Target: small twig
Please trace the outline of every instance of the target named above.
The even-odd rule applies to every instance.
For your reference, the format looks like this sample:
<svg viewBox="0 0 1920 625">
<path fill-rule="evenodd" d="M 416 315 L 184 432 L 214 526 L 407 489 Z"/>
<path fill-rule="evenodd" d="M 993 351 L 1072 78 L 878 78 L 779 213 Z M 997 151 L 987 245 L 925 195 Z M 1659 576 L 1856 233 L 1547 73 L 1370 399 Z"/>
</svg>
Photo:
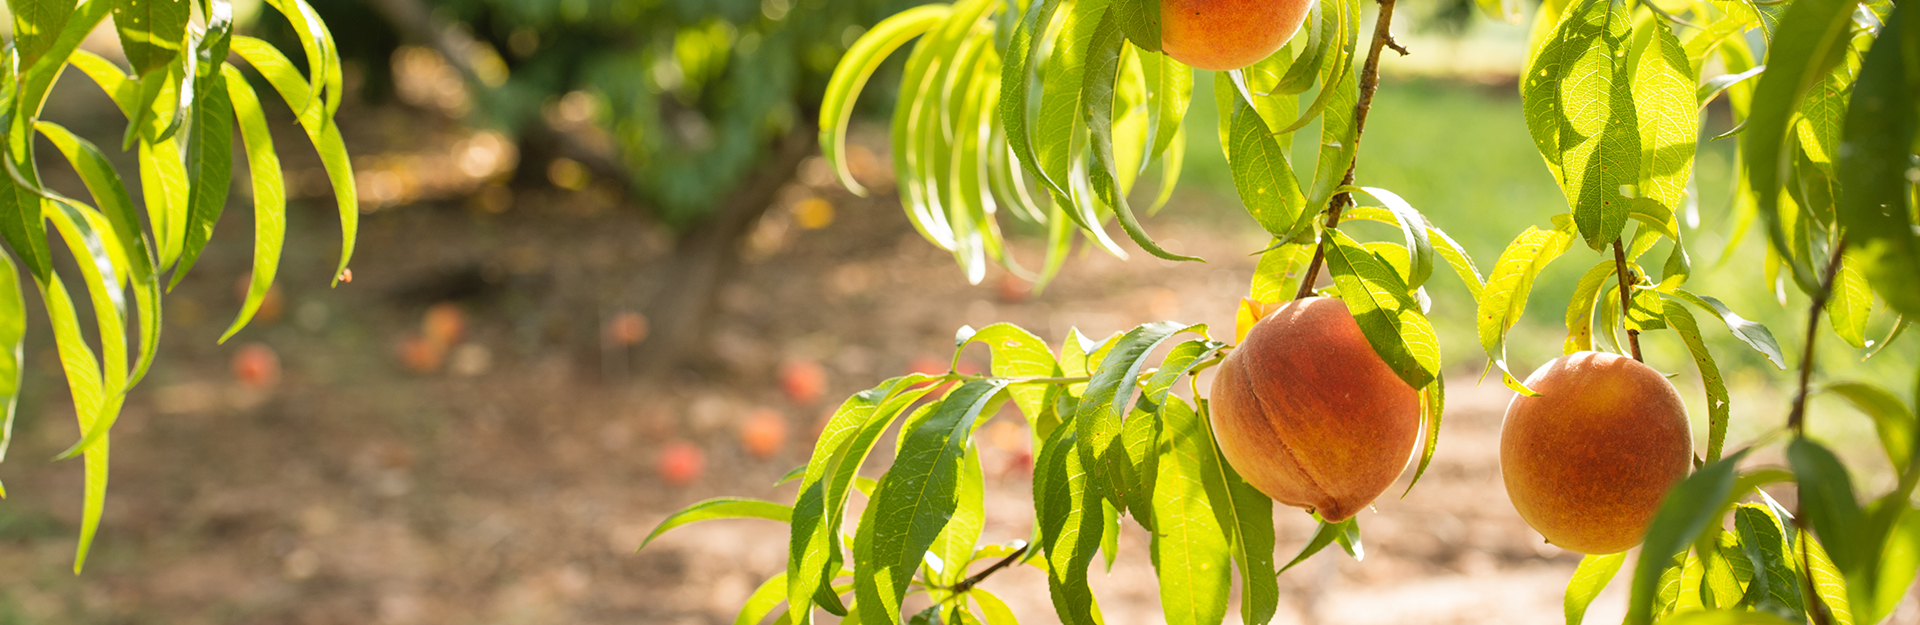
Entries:
<svg viewBox="0 0 1920 625">
<path fill-rule="evenodd" d="M 1617 238 L 1612 245 L 1615 257 L 1620 289 L 1621 308 L 1622 320 L 1628 320 L 1632 299 L 1632 290 L 1637 281 L 1629 267 L 1622 245 Z M 1638 338 L 1640 331 L 1629 326 L 1627 332 L 1631 355 L 1636 361 L 1644 362 Z"/>
<path fill-rule="evenodd" d="M 1407 56 L 1411 53 L 1405 46 L 1400 43 L 1390 35 L 1385 39 L 1385 46 L 1397 52 L 1401 56 Z"/>
<path fill-rule="evenodd" d="M 1834 282 L 1841 265 L 1843 251 L 1848 241 L 1843 235 L 1834 245 L 1829 262 L 1825 268 L 1820 287 L 1812 296 L 1797 390 L 1788 419 L 1788 427 L 1798 435 L 1804 435 L 1804 415 L 1815 357 L 1814 349 L 1818 333 L 1820 315 L 1830 298 Z"/>
<path fill-rule="evenodd" d="M 980 572 L 954 585 L 950 590 L 955 595 L 963 594 L 993 574 L 1019 560 L 1030 548 L 1031 544 L 1024 544 L 1012 553 Z"/>
<path fill-rule="evenodd" d="M 1350 162 L 1340 187 L 1353 185 L 1358 155 L 1358 148 L 1365 124 L 1379 80 L 1379 63 L 1382 49 L 1390 45 L 1403 56 L 1409 54 L 1407 50 L 1393 41 L 1390 31 L 1391 20 L 1396 0 L 1378 0 L 1380 7 L 1368 55 L 1359 78 L 1359 96 L 1354 109 L 1355 135 L 1353 139 L 1354 159 Z M 1324 260 L 1326 243 L 1324 235 L 1316 245 L 1314 254 L 1294 299 L 1299 300 L 1311 296 Z M 1353 203 L 1348 192 L 1338 192 L 1329 201 L 1324 228 L 1330 231 L 1337 227 L 1342 211 Z"/>
</svg>

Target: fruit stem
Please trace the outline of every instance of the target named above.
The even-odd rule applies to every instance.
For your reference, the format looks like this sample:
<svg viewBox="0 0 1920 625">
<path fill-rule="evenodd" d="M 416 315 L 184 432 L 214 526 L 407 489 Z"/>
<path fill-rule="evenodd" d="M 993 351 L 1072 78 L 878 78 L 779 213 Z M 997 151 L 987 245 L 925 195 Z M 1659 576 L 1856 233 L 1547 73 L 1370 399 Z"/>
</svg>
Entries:
<svg viewBox="0 0 1920 625">
<path fill-rule="evenodd" d="M 1379 0 L 1379 10 L 1368 55 L 1359 78 L 1359 96 L 1354 109 L 1355 135 L 1353 139 L 1354 157 L 1350 162 L 1340 187 L 1351 187 L 1355 181 L 1354 168 L 1358 158 L 1358 148 L 1365 124 L 1379 80 L 1379 62 L 1383 48 L 1390 47 L 1403 56 L 1409 54 L 1408 50 L 1394 39 L 1390 32 L 1391 19 L 1396 0 Z M 1323 237 L 1316 245 L 1315 252 L 1294 299 L 1304 299 L 1312 295 L 1325 255 L 1325 241 Z M 1337 227 L 1343 210 L 1353 203 L 1349 192 L 1339 191 L 1330 198 L 1324 228 L 1329 231 Z"/>
<path fill-rule="evenodd" d="M 1841 266 L 1842 254 L 1847 242 L 1843 235 L 1833 247 L 1830 259 L 1824 271 L 1820 287 L 1812 296 L 1797 390 L 1788 419 L 1788 427 L 1798 436 L 1804 434 L 1804 414 L 1815 356 L 1814 349 L 1818 334 L 1820 314 L 1830 299 L 1834 281 Z"/>
<path fill-rule="evenodd" d="M 1631 306 L 1632 290 L 1637 281 L 1629 267 L 1622 245 L 1617 238 L 1612 244 L 1619 281 L 1622 319 L 1627 319 Z M 1627 331 L 1628 339 L 1631 355 L 1636 361 L 1644 362 L 1639 341 L 1639 330 L 1628 326 Z"/>
</svg>

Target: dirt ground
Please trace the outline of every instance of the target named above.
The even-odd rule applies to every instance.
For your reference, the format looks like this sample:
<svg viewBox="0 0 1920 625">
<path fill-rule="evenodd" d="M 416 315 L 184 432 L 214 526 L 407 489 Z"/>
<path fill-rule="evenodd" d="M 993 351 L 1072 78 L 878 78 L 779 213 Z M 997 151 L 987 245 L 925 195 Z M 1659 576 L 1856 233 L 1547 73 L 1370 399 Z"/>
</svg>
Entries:
<svg viewBox="0 0 1920 625">
<path fill-rule="evenodd" d="M 104 522 L 83 576 L 71 575 L 82 480 L 80 463 L 45 461 L 77 436 L 49 342 L 36 333 L 27 349 L 30 369 L 13 456 L 0 470 L 11 498 L 0 504 L 0 623 L 518 624 L 727 623 L 752 588 L 785 566 L 785 528 L 762 521 L 716 522 L 682 528 L 636 554 L 641 538 L 675 508 L 715 495 L 792 498 L 774 479 L 806 459 L 812 437 L 837 399 L 945 353 L 958 326 L 1015 321 L 1057 344 L 1073 326 L 1098 337 L 1158 318 L 1209 322 L 1227 334 L 1259 244 L 1205 196 L 1188 196 L 1148 226 L 1169 248 L 1210 258 L 1208 265 L 1084 255 L 1043 296 L 1025 297 L 992 273 L 983 286 L 968 286 L 951 260 L 914 235 L 891 197 L 855 199 L 836 189 L 814 161 L 752 236 L 741 273 L 723 289 L 711 339 L 697 365 L 652 382 L 633 379 L 625 351 L 596 348 L 603 323 L 644 304 L 647 270 L 665 249 L 667 236 L 596 184 L 579 191 L 515 192 L 477 182 L 505 168 L 501 141 L 414 110 L 386 108 L 342 112 L 369 202 L 352 284 L 326 288 L 337 244 L 330 202 L 311 157 L 288 157 L 296 192 L 279 311 L 223 347 L 214 342 L 237 307 L 233 284 L 248 268 L 248 211 L 229 210 L 216 244 L 169 302 L 164 351 L 153 375 L 131 395 L 114 437 L 113 473 Z M 1404 500 L 1389 495 L 1363 516 L 1365 563 L 1332 550 L 1282 577 L 1281 623 L 1559 623 L 1561 590 L 1578 557 L 1544 544 L 1507 505 L 1494 451 L 1506 390 L 1473 382 L 1479 358 L 1457 354 L 1446 426 L 1431 471 Z M 1128 524 L 1116 565 L 1093 582 L 1110 624 L 1161 621 L 1143 533 Z M 1032 514 L 1018 444 L 987 447 L 989 542 L 1027 537 Z M 467 318 L 465 337 L 432 372 L 399 356 L 431 304 L 453 303 Z M 1016 569 L 986 582 L 1031 623 L 1053 622 L 1043 577 Z M 777 410 L 794 434 L 771 459 L 744 452 L 735 429 L 757 409 Z M 803 406 L 780 393 L 775 372 L 789 360 L 817 360 L 828 371 L 828 399 Z M 228 362 L 246 342 L 270 346 L 285 368 L 278 384 L 261 391 L 237 383 Z M 706 452 L 706 473 L 685 487 L 668 485 L 653 468 L 663 445 L 688 440 Z M 1306 540 L 1312 525 L 1304 512 L 1276 510 L 1283 559 Z M 1617 620 L 1625 600 L 1617 585 L 1597 603 L 1589 623 Z M 796 217 L 795 207 L 816 196 L 834 207 L 830 225 Z M 297 135 L 281 135 L 288 154 L 306 149 Z M 993 429 L 1023 428 L 1010 412 Z"/>
</svg>

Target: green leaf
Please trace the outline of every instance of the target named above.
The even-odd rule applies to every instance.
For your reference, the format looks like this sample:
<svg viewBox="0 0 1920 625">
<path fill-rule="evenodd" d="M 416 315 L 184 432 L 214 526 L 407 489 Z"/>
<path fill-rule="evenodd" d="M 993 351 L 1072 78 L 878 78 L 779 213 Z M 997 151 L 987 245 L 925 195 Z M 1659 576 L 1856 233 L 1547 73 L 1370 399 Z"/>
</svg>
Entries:
<svg viewBox="0 0 1920 625">
<path fill-rule="evenodd" d="M 25 304 L 18 271 L 9 254 L 0 250 L 0 460 L 3 460 L 12 440 L 12 432 L 23 375 L 23 351 L 26 322 Z M 4 496 L 4 488 L 0 486 L 0 496 Z"/>
<path fill-rule="evenodd" d="M 1148 52 L 1159 52 L 1161 43 L 1161 11 L 1160 0 L 1113 0 L 1113 9 L 1118 25 L 1128 41 Z"/>
<path fill-rule="evenodd" d="M 1701 611 L 1682 613 L 1661 621 L 1662 625 L 1792 625 L 1792 622 L 1767 613 L 1727 610 L 1716 610 L 1714 611 Z"/>
<path fill-rule="evenodd" d="M 304 0 L 267 0 L 267 4 L 273 7 L 287 19 L 299 40 L 309 62 L 309 91 L 316 96 L 325 93 L 324 104 L 318 99 L 310 101 L 308 105 L 295 110 L 303 117 L 309 114 L 330 118 L 338 109 L 344 81 L 342 65 L 330 31 L 314 9 Z"/>
<path fill-rule="evenodd" d="M 1861 358 L 1864 361 L 1877 355 L 1898 338 L 1911 322 L 1903 315 L 1897 317 L 1885 337 L 1873 343 L 1867 354 Z"/>
<path fill-rule="evenodd" d="M 1846 254 L 1836 275 L 1826 308 L 1830 322 L 1837 336 L 1856 349 L 1864 349 L 1869 345 L 1866 336 L 1866 327 L 1873 298 L 1873 294 L 1865 276 L 1859 269 L 1859 256 L 1855 254 Z"/>
<path fill-rule="evenodd" d="M 108 399 L 103 383 L 99 362 L 82 333 L 74 306 L 61 280 L 56 275 L 53 280 L 40 283 L 40 288 L 69 390 L 72 395 L 81 432 L 88 432 L 93 429 Z M 106 484 L 109 440 L 103 437 L 98 442 L 86 448 L 81 527 L 75 559 L 75 573 L 79 573 L 96 534 L 103 509 Z"/>
<path fill-rule="evenodd" d="M 1639 117 L 1632 85 L 1635 67 L 1627 54 L 1631 18 L 1628 4 L 1611 0 L 1590 0 L 1586 9 L 1572 12 L 1562 26 L 1570 38 L 1587 38 L 1587 46 L 1570 59 L 1568 75 L 1558 85 L 1560 101 L 1559 144 L 1564 172 L 1563 185 L 1579 231 L 1589 246 L 1596 250 L 1619 239 L 1626 222 L 1630 197 L 1622 196 L 1622 189 L 1638 184 L 1642 146 L 1634 121 Z"/>
<path fill-rule="evenodd" d="M 1084 87 L 1091 47 L 1108 7 L 1108 0 L 1081 0 L 1073 4 L 1061 20 L 1060 30 L 1043 70 L 1044 79 L 1037 119 L 1033 120 L 1033 137 L 1039 168 L 1045 179 L 1064 184 L 1069 180 L 1069 170 L 1082 150 L 1074 141 L 1075 133 L 1087 131 L 1084 112 L 1087 108 Z M 1061 190 L 1062 195 L 1072 197 L 1071 193 Z M 1091 225 L 1082 222 L 1082 227 L 1091 229 Z"/>
<path fill-rule="evenodd" d="M 1331 200 L 1339 188 L 1351 181 L 1346 175 L 1352 171 L 1357 152 L 1359 130 L 1354 110 L 1358 99 L 1357 72 L 1343 72 L 1338 79 L 1322 93 L 1332 93 L 1325 106 L 1315 171 L 1307 205 L 1316 209 L 1302 215 L 1301 220 L 1308 219 Z M 1358 2 L 1347 2 L 1354 12 L 1358 12 Z M 1358 17 L 1356 13 L 1349 18 L 1357 21 Z"/>
<path fill-rule="evenodd" d="M 1837 172 L 1841 192 L 1838 204 L 1838 221 L 1848 232 L 1851 256 L 1857 254 L 1864 264 L 1863 273 L 1892 308 L 1907 316 L 1920 315 L 1920 241 L 1912 232 L 1909 170 L 1916 125 L 1915 89 L 1920 86 L 1920 60 L 1912 51 L 1918 22 L 1911 9 L 1896 8 L 1890 22 L 1900 26 L 1884 28 L 1863 61 L 1843 129 Z M 1820 7 L 1846 4 L 1830 0 L 1805 4 Z M 1757 192 L 1777 186 L 1777 173 L 1764 188 L 1755 182 Z M 1777 118 L 1777 104 L 1764 103 Z"/>
<path fill-rule="evenodd" d="M 1164 203 L 1173 186 L 1172 181 L 1178 176 L 1180 155 L 1184 153 L 1183 121 L 1191 102 L 1194 70 L 1163 54 L 1137 54 L 1147 84 L 1151 105 L 1149 109 L 1152 148 L 1148 160 L 1158 159 L 1167 154 L 1169 170 L 1162 185 L 1161 199 L 1156 201 L 1156 207 Z M 1129 2 L 1149 3 L 1151 0 L 1125 0 Z M 1168 156 L 1170 148 L 1177 151 Z"/>
<path fill-rule="evenodd" d="M 1043 446 L 1035 461 L 1034 481 L 1036 530 L 1048 563 L 1048 585 L 1054 609 L 1061 622 L 1071 625 L 1092 625 L 1099 623 L 1086 573 L 1102 537 L 1101 500 L 1091 487 L 1077 448 L 1076 428 L 1061 426 Z"/>
<path fill-rule="evenodd" d="M 1479 301 L 1477 327 L 1481 345 L 1510 386 L 1521 386 L 1512 374 L 1506 361 L 1505 334 L 1522 316 L 1535 278 L 1546 265 L 1563 253 L 1570 243 L 1570 237 L 1559 230 L 1540 230 L 1530 226 L 1507 247 L 1491 271 Z"/>
<path fill-rule="evenodd" d="M 1511 24 L 1520 24 L 1523 18 L 1522 11 L 1522 3 L 1517 0 L 1476 0 L 1476 3 L 1488 17 L 1501 20 Z"/>
<path fill-rule="evenodd" d="M 1444 416 L 1445 394 L 1445 377 L 1436 375 L 1432 383 L 1421 389 L 1420 397 L 1424 437 L 1417 469 L 1402 496 L 1404 498 L 1418 482 L 1428 467 L 1436 449 L 1441 424 Z"/>
<path fill-rule="evenodd" d="M 1591 267 L 1576 283 L 1572 299 L 1568 306 L 1565 321 L 1569 334 L 1563 345 L 1563 353 L 1570 354 L 1580 351 L 1589 351 L 1593 349 L 1593 317 L 1598 295 L 1606 281 L 1618 275 L 1614 260 L 1601 260 Z"/>
<path fill-rule="evenodd" d="M 1201 425 L 1207 429 L 1208 452 L 1204 460 L 1202 481 L 1218 524 L 1231 542 L 1232 556 L 1240 574 L 1241 584 L 1240 612 L 1242 623 L 1267 623 L 1274 617 L 1278 602 L 1278 589 L 1274 566 L 1275 531 L 1272 514 L 1272 500 L 1244 481 L 1220 453 L 1205 400 L 1197 399 Z"/>
<path fill-rule="evenodd" d="M 1778 519 L 1765 506 L 1757 504 L 1741 504 L 1735 510 L 1735 529 L 1740 539 L 1741 547 L 1754 572 L 1743 602 L 1760 610 L 1792 615 L 1804 614 L 1804 603 L 1799 580 Z"/>
<path fill-rule="evenodd" d="M 1002 67 L 999 112 L 1013 156 L 1059 198 L 1069 195 L 1063 185 L 1048 175 L 1034 146 L 1029 116 L 1033 105 L 1032 98 L 1033 70 L 1048 29 L 1053 22 L 1061 0 L 1031 0 L 1010 39 Z"/>
<path fill-rule="evenodd" d="M 1818 540 L 1803 540 L 1807 564 L 1811 575 L 1814 593 L 1825 607 L 1830 618 L 1828 622 L 1838 625 L 1853 625 L 1854 621 L 1850 604 L 1846 580 L 1831 560 Z"/>
<path fill-rule="evenodd" d="M 350 262 L 356 238 L 358 219 L 358 200 L 349 157 L 338 129 L 329 118 L 321 118 L 321 107 L 304 108 L 312 98 L 312 93 L 283 55 L 261 40 L 243 36 L 234 36 L 232 49 L 264 76 L 288 104 L 300 114 L 299 120 L 320 157 L 331 184 L 339 210 L 342 229 L 342 250 L 334 281 L 336 285 Z"/>
<path fill-rule="evenodd" d="M 1723 449 L 1730 416 L 1730 395 L 1717 365 L 1702 339 L 1697 321 L 1682 303 L 1666 299 L 1663 303 L 1662 314 L 1667 324 L 1680 334 L 1699 370 L 1707 397 L 1707 405 L 1709 413 L 1709 431 L 1706 461 L 1710 463 L 1718 460 Z"/>
<path fill-rule="evenodd" d="M 1744 491 L 1736 489 L 1739 481 L 1735 474 L 1736 465 L 1747 453 L 1743 450 L 1700 469 L 1669 491 L 1652 520 L 1641 548 L 1632 582 L 1626 623 L 1630 625 L 1648 625 L 1656 617 L 1653 609 L 1662 570 L 1679 556 L 1713 523 L 1719 520 L 1735 495 Z"/>
<path fill-rule="evenodd" d="M 1838 395 L 1873 420 L 1878 437 L 1896 473 L 1905 473 L 1912 450 L 1915 426 L 1914 414 L 1901 399 L 1879 386 L 1861 382 L 1835 382 L 1824 385 L 1819 391 Z"/>
<path fill-rule="evenodd" d="M 1396 271 L 1342 232 L 1329 230 L 1330 242 L 1326 256 L 1328 268 L 1350 312 L 1375 351 L 1410 388 L 1422 389 L 1435 378 L 1439 371 L 1440 358 L 1439 345 L 1431 324 L 1419 310 L 1419 306 Z"/>
<path fill-rule="evenodd" d="M 1581 561 L 1568 585 L 1563 601 L 1566 625 L 1579 625 L 1591 603 L 1614 576 L 1625 560 L 1625 552 L 1611 554 L 1597 555 L 1587 555 Z"/>
<path fill-rule="evenodd" d="M 64 198 L 56 198 L 48 216 L 75 257 L 83 275 L 92 307 L 101 344 L 100 367 L 102 400 L 91 415 L 83 415 L 82 439 L 55 459 L 63 459 L 72 457 L 102 441 L 117 418 L 129 380 L 127 344 L 121 274 L 125 273 L 126 260 L 115 253 L 121 248 L 113 242 L 110 227 L 97 212 Z"/>
<path fill-rule="evenodd" d="M 974 553 L 984 525 L 983 473 L 977 448 L 969 443 L 962 459 L 955 496 L 957 505 L 946 524 L 934 541 L 924 559 L 931 573 L 927 578 L 941 585 L 957 584 L 968 575 L 967 565 Z M 941 563 L 936 569 L 933 565 L 934 561 Z"/>
<path fill-rule="evenodd" d="M 1785 148 L 1792 117 L 1803 97 L 1840 59 L 1849 38 L 1851 12 L 1856 3 L 1852 0 L 1802 0 L 1789 4 L 1768 47 L 1765 70 L 1756 86 L 1741 145 L 1741 159 L 1746 169 L 1745 173 L 1774 248 L 1780 251 L 1796 282 L 1808 293 L 1819 288 L 1808 258 L 1792 254 L 1785 223 L 1794 218 L 1781 214 L 1780 191 L 1792 161 L 1793 151 Z M 1892 128 L 1874 131 L 1891 136 Z"/>
<path fill-rule="evenodd" d="M 74 10 L 76 3 L 72 0 L 17 0 L 8 4 L 13 20 L 13 41 L 20 65 L 31 66 L 54 44 Z"/>
<path fill-rule="evenodd" d="M 1466 286 L 1475 301 L 1479 300 L 1484 289 L 1484 282 L 1478 272 L 1477 268 L 1461 247 L 1443 231 L 1429 227 L 1428 237 L 1441 257 L 1446 260 Z"/>
<path fill-rule="evenodd" d="M 1434 250 L 1429 233 L 1430 227 L 1425 218 L 1400 196 L 1384 189 L 1363 186 L 1364 191 L 1380 200 L 1394 216 L 1402 230 L 1406 243 L 1406 249 L 1411 251 L 1407 285 L 1411 290 L 1421 287 L 1432 274 Z"/>
<path fill-rule="evenodd" d="M 255 240 L 252 269 L 247 293 L 240 313 L 220 338 L 221 343 L 232 337 L 252 319 L 263 302 L 275 278 L 284 242 L 286 223 L 286 192 L 282 169 L 273 146 L 271 134 L 256 94 L 236 67 L 223 64 L 224 84 L 240 129 L 246 153 L 254 207 Z"/>
<path fill-rule="evenodd" d="M 94 201 L 111 223 L 117 240 L 131 265 L 130 277 L 141 283 L 151 280 L 154 272 L 152 257 L 146 246 L 146 240 L 126 188 L 112 165 L 95 145 L 52 122 L 40 121 L 34 127 L 59 149 L 80 176 Z"/>
<path fill-rule="evenodd" d="M 182 52 L 190 9 L 188 0 L 113 0 L 113 18 L 125 56 L 138 75 L 144 76 L 166 65 Z"/>
<path fill-rule="evenodd" d="M 193 118 L 186 139 L 186 172 L 190 187 L 184 245 L 169 288 L 177 286 L 191 268 L 208 242 L 224 208 L 232 177 L 232 150 L 235 113 L 223 73 L 215 71 L 210 77 L 200 81 L 196 88 L 198 95 L 192 108 Z"/>
<path fill-rule="evenodd" d="M 898 610 L 909 581 L 926 553 L 957 507 L 956 492 L 962 457 L 981 413 L 1001 394 L 1007 383 L 996 380 L 975 380 L 959 386 L 932 407 L 924 421 L 903 435 L 900 454 L 877 488 L 862 518 L 854 544 L 856 606 L 864 623 L 898 623 Z"/>
<path fill-rule="evenodd" d="M 1255 110 L 1245 101 L 1236 99 L 1230 119 L 1229 142 L 1226 151 L 1234 181 L 1240 197 L 1249 214 L 1269 233 L 1277 237 L 1289 237 L 1305 203 L 1288 159 L 1288 148 L 1281 145 Z"/>
<path fill-rule="evenodd" d="M 1139 418 L 1131 409 L 1134 386 L 1147 357 L 1161 344 L 1176 334 L 1199 327 L 1170 322 L 1154 322 L 1139 326 L 1122 335 L 1093 371 L 1093 376 L 1081 397 L 1078 414 L 1074 417 L 1081 463 L 1089 472 L 1093 492 L 1122 511 L 1130 511 L 1145 524 L 1152 521 L 1150 510 L 1133 508 L 1139 503 L 1151 507 L 1151 490 L 1141 488 L 1152 476 L 1138 474 L 1134 455 L 1129 454 L 1123 434 L 1125 423 Z M 1148 423 L 1158 422 L 1147 414 Z"/>
<path fill-rule="evenodd" d="M 1862 614 L 1864 622 L 1877 623 L 1886 619 L 1906 596 L 1908 588 L 1914 583 L 1916 569 L 1920 569 L 1920 517 L 1908 512 L 1902 518 L 1889 536 L 1883 554 L 1873 601 L 1866 612 Z"/>
<path fill-rule="evenodd" d="M 719 519 L 754 518 L 770 520 L 785 523 L 790 522 L 793 508 L 786 505 L 756 499 L 723 497 L 705 500 L 691 505 L 675 513 L 664 520 L 645 538 L 637 549 L 643 549 L 654 539 L 672 529 L 695 522 Z"/>
<path fill-rule="evenodd" d="M 1636 51 L 1639 61 L 1632 78 L 1631 95 L 1638 122 L 1639 142 L 1641 146 L 1639 197 L 1653 199 L 1670 212 L 1680 209 L 1687 200 L 1687 186 L 1693 175 L 1695 144 L 1700 131 L 1699 107 L 1693 93 L 1699 78 L 1679 40 L 1662 20 L 1646 20 L 1640 27 L 1643 32 L 1636 39 Z"/>
<path fill-rule="evenodd" d="M 992 352 L 991 371 L 994 376 L 1012 378 L 1061 376 L 1065 374 L 1043 340 L 1025 329 L 1006 323 L 998 323 L 982 329 L 968 340 L 967 344 L 978 343 L 988 345 Z M 1051 434 L 1051 428 L 1057 425 L 1059 417 L 1049 410 L 1046 401 L 1050 386 L 1028 384 L 1017 384 L 1009 387 L 1009 393 L 1016 405 L 1026 417 L 1036 436 L 1043 440 Z"/>
<path fill-rule="evenodd" d="M 1313 534 L 1295 557 L 1279 569 L 1280 574 L 1305 561 L 1328 546 L 1344 538 L 1350 531 L 1357 535 L 1357 520 L 1353 517 L 1337 523 L 1330 523 L 1320 519 L 1317 514 L 1313 516 L 1318 524 Z"/>
<path fill-rule="evenodd" d="M 1211 460 L 1213 442 L 1194 411 L 1176 396 L 1163 404 L 1160 414 L 1163 425 L 1156 454 L 1164 455 L 1153 495 L 1154 532 L 1151 539 L 1151 554 L 1159 582 L 1161 606 L 1169 622 L 1202 624 L 1223 622 L 1231 586 L 1229 544 L 1203 483 Z"/>
<path fill-rule="evenodd" d="M 1788 446 L 1787 457 L 1798 479 L 1801 516 L 1825 545 L 1834 562 L 1843 571 L 1854 571 L 1870 562 L 1878 546 L 1868 543 L 1866 519 L 1852 489 L 1851 481 L 1843 464 L 1826 448 L 1806 438 L 1797 438 Z"/>
<path fill-rule="evenodd" d="M 1747 319 L 1730 310 L 1724 303 L 1710 296 L 1698 295 L 1682 289 L 1660 289 L 1660 292 L 1693 305 L 1702 310 L 1711 313 L 1725 324 L 1734 336 L 1768 358 L 1778 368 L 1785 369 L 1784 356 L 1776 339 L 1764 325 Z"/>
<path fill-rule="evenodd" d="M 782 571 L 767 580 L 752 593 L 743 604 L 734 621 L 735 625 L 756 625 L 765 619 L 785 596 L 781 594 L 786 585 L 786 574 Z"/>
<path fill-rule="evenodd" d="M 802 622 L 814 599 L 831 612 L 845 613 L 837 596 L 827 588 L 827 574 L 839 568 L 842 557 L 840 531 L 850 491 L 858 470 L 883 432 L 888 429 L 903 410 L 934 389 L 926 375 L 912 374 L 887 380 L 876 387 L 848 398 L 828 421 L 819 438 L 796 496 L 790 541 L 788 571 L 788 602 L 795 622 Z"/>
<path fill-rule="evenodd" d="M 1122 52 L 1127 48 L 1115 19 L 1114 9 L 1109 9 L 1097 25 L 1086 49 L 1082 103 L 1085 107 L 1084 123 L 1088 126 L 1093 165 L 1088 172 L 1090 182 L 1097 197 L 1110 208 L 1124 231 L 1144 250 L 1163 259 L 1181 261 L 1200 261 L 1197 257 L 1179 255 L 1166 250 L 1153 241 L 1138 222 L 1126 198 L 1126 191 L 1119 177 L 1122 170 L 1115 161 L 1114 120 L 1115 83 L 1119 77 Z"/>
</svg>

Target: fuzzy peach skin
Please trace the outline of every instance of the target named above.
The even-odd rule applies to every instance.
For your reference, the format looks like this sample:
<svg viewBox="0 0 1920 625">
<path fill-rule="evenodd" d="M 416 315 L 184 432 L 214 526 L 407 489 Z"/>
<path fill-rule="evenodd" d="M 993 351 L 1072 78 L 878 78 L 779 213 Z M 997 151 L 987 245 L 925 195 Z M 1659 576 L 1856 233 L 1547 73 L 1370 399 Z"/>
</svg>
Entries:
<svg viewBox="0 0 1920 625">
<path fill-rule="evenodd" d="M 1254 325 L 1246 337 L 1221 364 L 1210 391 L 1211 420 L 1224 457 L 1248 483 L 1278 502 L 1314 511 L 1333 523 L 1352 517 L 1391 485 L 1408 463 L 1420 429 L 1420 406 L 1417 392 L 1400 379 L 1373 350 L 1341 300 L 1315 297 L 1288 303 Z"/>
<path fill-rule="evenodd" d="M 1642 363 L 1616 354 L 1586 351 L 1563 356 L 1534 371 L 1524 383 L 1541 396 L 1515 395 L 1506 413 L 1501 436 L 1501 468 L 1508 495 L 1521 517 L 1551 544 L 1586 555 L 1621 552 L 1639 543 L 1667 491 L 1689 473 L 1692 457 L 1691 431 L 1682 399 L 1664 376 Z"/>
<path fill-rule="evenodd" d="M 1310 0 L 1161 0 L 1161 47 L 1167 55 L 1194 68 L 1219 71 L 1243 68 L 1266 58 L 1287 42 L 1301 26 L 1311 5 Z"/>
</svg>

